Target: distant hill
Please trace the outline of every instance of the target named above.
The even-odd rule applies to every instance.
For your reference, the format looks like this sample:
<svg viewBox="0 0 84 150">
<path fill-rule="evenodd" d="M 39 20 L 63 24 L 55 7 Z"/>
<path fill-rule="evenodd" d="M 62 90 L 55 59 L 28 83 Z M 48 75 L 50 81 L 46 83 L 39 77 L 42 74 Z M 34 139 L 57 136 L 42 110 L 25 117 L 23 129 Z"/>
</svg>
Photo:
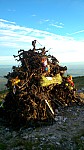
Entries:
<svg viewBox="0 0 84 150">
<path fill-rule="evenodd" d="M 7 83 L 7 79 L 3 78 L 0 78 L 0 91 L 4 90 L 6 88 L 5 85 Z"/>
<path fill-rule="evenodd" d="M 9 65 L 0 65 L 0 77 L 4 77 L 2 76 L 7 75 L 8 72 L 10 72 L 12 67 Z"/>
<path fill-rule="evenodd" d="M 73 77 L 73 80 L 77 89 L 79 89 L 84 88 L 84 76 L 79 76 L 77 77 Z"/>
<path fill-rule="evenodd" d="M 11 72 L 11 66 L 9 65 L 0 65 L 0 91 L 4 90 L 5 89 L 5 85 L 7 81 L 7 79 L 3 77 L 9 73 L 7 72 Z"/>
</svg>

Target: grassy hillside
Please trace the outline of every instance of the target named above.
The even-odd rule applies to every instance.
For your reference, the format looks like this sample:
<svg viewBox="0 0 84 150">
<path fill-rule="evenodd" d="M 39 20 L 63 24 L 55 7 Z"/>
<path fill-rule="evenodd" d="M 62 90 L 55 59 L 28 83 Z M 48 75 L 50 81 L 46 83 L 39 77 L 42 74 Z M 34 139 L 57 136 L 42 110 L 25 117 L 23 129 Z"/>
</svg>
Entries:
<svg viewBox="0 0 84 150">
<path fill-rule="evenodd" d="M 5 85 L 7 83 L 7 79 L 3 78 L 0 78 L 0 91 L 2 91 L 6 88 Z"/>
<path fill-rule="evenodd" d="M 73 77 L 73 80 L 77 89 L 79 89 L 84 88 L 84 76 L 80 76 L 78 77 Z"/>
</svg>

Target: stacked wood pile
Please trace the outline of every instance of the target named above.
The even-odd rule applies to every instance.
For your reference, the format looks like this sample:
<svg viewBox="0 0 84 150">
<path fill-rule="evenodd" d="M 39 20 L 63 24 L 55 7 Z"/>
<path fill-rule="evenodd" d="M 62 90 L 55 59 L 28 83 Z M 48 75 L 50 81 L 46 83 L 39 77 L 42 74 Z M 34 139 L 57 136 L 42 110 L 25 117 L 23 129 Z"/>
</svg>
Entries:
<svg viewBox="0 0 84 150">
<path fill-rule="evenodd" d="M 59 61 L 52 55 L 48 55 L 45 53 L 49 52 L 45 50 L 45 47 L 43 48 L 36 49 L 35 44 L 36 44 L 36 40 L 35 39 L 32 43 L 33 47 L 32 51 L 31 49 L 27 51 L 23 50 L 19 50 L 17 56 L 14 55 L 14 57 L 19 63 L 20 61 L 20 66 L 17 67 L 15 66 L 12 67 L 12 72 L 10 72 L 5 76 L 8 80 L 6 85 L 8 89 L 8 93 L 6 97 L 5 98 L 4 107 L 5 115 L 6 119 L 11 123 L 9 124 L 17 125 L 26 124 L 32 121 L 40 121 L 53 118 L 54 120 L 55 114 L 56 116 L 55 111 L 58 107 L 63 106 L 69 106 L 76 103 L 79 103 L 80 101 L 75 95 L 75 90 L 73 80 L 69 78 L 71 78 L 71 76 L 67 77 L 64 76 L 64 72 L 68 69 L 67 68 L 66 66 L 63 67 L 59 65 Z M 42 77 L 47 78 L 45 77 L 49 77 L 48 82 L 49 84 L 44 84 L 44 80 L 43 82 Z M 49 83 L 53 78 L 55 77 L 56 77 L 55 82 L 54 82 Z"/>
</svg>

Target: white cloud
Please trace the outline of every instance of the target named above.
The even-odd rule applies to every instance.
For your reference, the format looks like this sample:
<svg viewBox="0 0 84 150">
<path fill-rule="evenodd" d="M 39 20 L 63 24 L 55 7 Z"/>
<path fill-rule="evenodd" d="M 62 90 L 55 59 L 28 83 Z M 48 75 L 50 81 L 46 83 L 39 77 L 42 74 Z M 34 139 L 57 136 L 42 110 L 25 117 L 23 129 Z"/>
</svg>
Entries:
<svg viewBox="0 0 84 150">
<path fill-rule="evenodd" d="M 64 28 L 64 24 L 60 22 L 56 22 L 53 20 L 46 19 L 42 19 L 38 22 L 43 25 L 44 24 L 45 24 L 50 27 L 51 25 L 51 27 L 60 28 Z"/>
<path fill-rule="evenodd" d="M 32 17 L 36 17 L 36 15 L 34 14 L 32 14 Z"/>
<path fill-rule="evenodd" d="M 70 33 L 66 33 L 69 35 L 73 35 L 81 33 L 84 33 L 84 30 L 79 30 L 81 31 L 77 31 L 69 34 Z"/>
<path fill-rule="evenodd" d="M 53 26 L 57 28 L 63 28 L 63 24 L 58 25 L 56 24 L 51 24 L 51 26 Z"/>
<path fill-rule="evenodd" d="M 46 23 L 50 21 L 49 19 L 42 19 L 38 22 L 41 24 L 42 24 Z"/>
<path fill-rule="evenodd" d="M 32 48 L 31 42 L 33 41 L 31 40 L 36 40 L 43 45 L 42 47 L 46 46 L 46 49 L 52 49 L 48 52 L 52 55 L 55 55 L 59 61 L 64 62 L 83 61 L 84 59 L 83 57 L 84 53 L 83 48 L 84 50 L 84 42 L 82 41 L 78 41 L 69 35 L 67 36 L 63 36 L 55 34 L 45 31 L 20 26 L 13 22 L 1 19 L 0 20 L 0 55 L 2 55 L 2 53 L 1 48 L 6 49 L 7 49 L 9 56 L 9 49 L 11 49 L 11 55 L 15 54 L 16 55 L 14 50 L 15 48 L 17 52 L 19 49 L 23 49 L 27 50 L 31 48 Z M 37 48 L 42 46 L 38 44 L 38 42 L 37 41 Z M 4 61 L 3 60 L 0 56 L 0 63 Z M 8 57 L 5 57 L 6 61 L 5 59 L 4 62 L 7 61 L 9 62 L 7 58 Z M 61 22 L 60 25 L 64 26 L 63 25 Z M 5 56 L 5 51 L 4 54 Z M 10 59 L 11 61 L 11 58 Z"/>
<path fill-rule="evenodd" d="M 12 22 L 4 19 L 0 19 L 0 22 L 6 22 L 10 23 L 15 24 L 15 22 Z"/>
</svg>

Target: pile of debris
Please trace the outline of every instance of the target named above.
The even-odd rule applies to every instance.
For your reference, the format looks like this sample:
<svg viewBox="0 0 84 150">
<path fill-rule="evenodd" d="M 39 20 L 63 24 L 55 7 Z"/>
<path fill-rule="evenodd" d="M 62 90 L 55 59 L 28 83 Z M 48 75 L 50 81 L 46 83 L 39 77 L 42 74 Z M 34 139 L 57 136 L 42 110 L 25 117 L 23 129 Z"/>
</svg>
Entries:
<svg viewBox="0 0 84 150">
<path fill-rule="evenodd" d="M 45 47 L 43 48 L 36 49 L 35 45 L 37 40 L 33 40 L 32 42 L 33 47 L 32 51 L 31 49 L 27 51 L 23 50 L 19 50 L 17 56 L 14 55 L 14 57 L 17 61 L 21 63 L 19 67 L 13 66 L 12 68 L 12 72 L 9 72 L 6 77 L 7 79 L 7 84 L 6 84 L 8 91 L 8 93 L 5 98 L 3 106 L 5 114 L 5 118 L 11 123 L 9 124 L 17 125 L 26 124 L 29 122 L 34 121 L 40 121 L 48 119 L 54 119 L 56 110 L 58 107 L 63 106 L 63 107 L 72 105 L 76 103 L 78 104 L 80 103 L 80 99 L 78 99 L 75 95 L 75 91 L 76 91 L 74 83 L 72 79 L 72 76 L 64 76 L 65 71 L 66 73 L 67 67 L 65 66 L 63 67 L 59 65 L 59 61 L 52 55 L 48 55 L 45 53 L 49 52 L 45 50 Z"/>
</svg>

